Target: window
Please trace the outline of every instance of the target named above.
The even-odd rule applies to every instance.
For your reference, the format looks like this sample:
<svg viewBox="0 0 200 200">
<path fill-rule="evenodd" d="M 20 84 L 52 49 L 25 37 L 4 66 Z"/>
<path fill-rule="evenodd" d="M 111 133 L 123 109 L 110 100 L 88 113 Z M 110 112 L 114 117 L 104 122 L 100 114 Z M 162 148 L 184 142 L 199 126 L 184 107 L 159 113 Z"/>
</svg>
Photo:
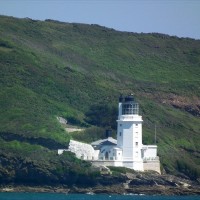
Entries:
<svg viewBox="0 0 200 200">
<path fill-rule="evenodd" d="M 136 153 L 136 157 L 138 157 L 138 150 Z"/>
<path fill-rule="evenodd" d="M 138 114 L 139 112 L 139 107 L 138 103 L 128 102 L 130 103 L 123 103 L 122 108 L 122 113 L 123 115 L 127 115 Z"/>
<path fill-rule="evenodd" d="M 138 127 L 138 124 L 135 124 L 136 127 Z"/>
<path fill-rule="evenodd" d="M 138 136 L 138 132 L 136 132 L 135 135 L 136 139 Z"/>
<path fill-rule="evenodd" d="M 120 128 L 122 125 L 123 124 L 120 124 Z"/>
<path fill-rule="evenodd" d="M 121 136 L 121 132 L 119 132 L 120 137 Z"/>
<path fill-rule="evenodd" d="M 138 147 L 138 142 L 137 143 L 136 141 L 135 146 Z"/>
</svg>

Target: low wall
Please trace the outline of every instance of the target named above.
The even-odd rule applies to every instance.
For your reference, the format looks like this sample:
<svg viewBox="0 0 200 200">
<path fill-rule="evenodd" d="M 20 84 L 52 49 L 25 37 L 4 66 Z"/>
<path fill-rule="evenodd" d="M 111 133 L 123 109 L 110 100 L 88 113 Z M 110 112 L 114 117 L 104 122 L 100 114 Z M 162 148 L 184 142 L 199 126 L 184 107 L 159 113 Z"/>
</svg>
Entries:
<svg viewBox="0 0 200 200">
<path fill-rule="evenodd" d="M 117 161 L 103 160 L 94 160 L 96 161 L 91 161 L 91 163 L 95 166 L 120 166 L 121 167 L 122 166 L 122 162 L 121 161 Z"/>
<path fill-rule="evenodd" d="M 147 161 L 143 162 L 143 165 L 144 171 L 150 171 L 150 170 L 158 172 L 160 174 L 161 174 L 160 167 L 160 161 L 158 160 L 153 160 L 151 161 Z"/>
<path fill-rule="evenodd" d="M 160 174 L 161 174 L 160 169 L 160 161 L 158 160 L 153 160 L 151 161 L 147 161 L 143 162 L 143 167 L 144 171 L 155 171 L 159 173 Z M 95 166 L 115 166 L 122 167 L 122 166 L 126 167 L 128 166 L 124 166 L 122 161 L 118 161 L 114 160 L 116 161 L 104 160 L 98 160 L 92 161 L 91 159 L 91 163 Z M 142 169 L 141 171 L 143 171 Z"/>
</svg>

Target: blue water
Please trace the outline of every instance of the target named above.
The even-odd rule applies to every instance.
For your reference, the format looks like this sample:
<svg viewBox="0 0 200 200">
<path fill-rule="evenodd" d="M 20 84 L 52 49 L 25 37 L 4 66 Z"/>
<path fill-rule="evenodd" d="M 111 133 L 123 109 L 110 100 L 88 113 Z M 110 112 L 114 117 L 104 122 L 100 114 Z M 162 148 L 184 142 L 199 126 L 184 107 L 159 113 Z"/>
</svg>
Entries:
<svg viewBox="0 0 200 200">
<path fill-rule="evenodd" d="M 156 196 L 136 195 L 89 195 L 83 194 L 85 195 L 79 194 L 62 194 L 42 193 L 0 193 L 0 200 L 200 200 L 200 196 Z"/>
</svg>

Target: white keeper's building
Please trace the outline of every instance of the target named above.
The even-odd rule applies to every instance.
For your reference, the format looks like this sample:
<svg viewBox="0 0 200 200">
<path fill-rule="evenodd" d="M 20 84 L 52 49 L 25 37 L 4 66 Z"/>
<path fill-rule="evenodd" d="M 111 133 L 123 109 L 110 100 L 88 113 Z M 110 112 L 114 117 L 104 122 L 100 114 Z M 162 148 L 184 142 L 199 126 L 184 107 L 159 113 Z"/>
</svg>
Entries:
<svg viewBox="0 0 200 200">
<path fill-rule="evenodd" d="M 130 168 L 139 171 L 144 171 L 151 170 L 156 171 L 160 174 L 160 163 L 159 158 L 157 155 L 157 145 L 142 145 L 142 116 L 139 115 L 139 104 L 135 101 L 133 96 L 130 95 L 125 97 L 120 96 L 119 101 L 118 111 L 117 128 L 117 140 L 113 139 L 108 133 L 106 139 L 95 141 L 91 145 L 71 140 L 69 146 L 68 150 L 74 152 L 78 158 L 86 160 L 90 160 L 94 165 L 102 166 L 118 166 Z M 59 150 L 60 155 L 64 150 Z"/>
</svg>

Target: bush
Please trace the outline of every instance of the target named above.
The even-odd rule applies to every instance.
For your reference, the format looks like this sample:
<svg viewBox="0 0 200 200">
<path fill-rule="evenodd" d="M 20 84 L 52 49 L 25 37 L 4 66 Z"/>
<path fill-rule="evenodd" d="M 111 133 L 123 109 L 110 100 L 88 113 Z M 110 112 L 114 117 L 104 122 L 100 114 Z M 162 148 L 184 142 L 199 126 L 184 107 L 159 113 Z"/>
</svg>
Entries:
<svg viewBox="0 0 200 200">
<path fill-rule="evenodd" d="M 194 166 L 192 166 L 194 165 L 183 160 L 177 160 L 177 170 L 183 173 L 189 177 L 189 178 L 193 180 L 197 180 L 200 176 L 200 169 Z"/>
<path fill-rule="evenodd" d="M 89 110 L 85 115 L 86 115 L 86 119 L 85 119 L 87 123 L 97 126 L 104 127 L 111 127 L 112 129 L 116 129 L 116 125 L 117 113 L 118 111 L 116 106 L 108 105 L 109 104 L 103 105 L 105 104 L 101 104 L 99 105 L 92 105 Z"/>
</svg>

